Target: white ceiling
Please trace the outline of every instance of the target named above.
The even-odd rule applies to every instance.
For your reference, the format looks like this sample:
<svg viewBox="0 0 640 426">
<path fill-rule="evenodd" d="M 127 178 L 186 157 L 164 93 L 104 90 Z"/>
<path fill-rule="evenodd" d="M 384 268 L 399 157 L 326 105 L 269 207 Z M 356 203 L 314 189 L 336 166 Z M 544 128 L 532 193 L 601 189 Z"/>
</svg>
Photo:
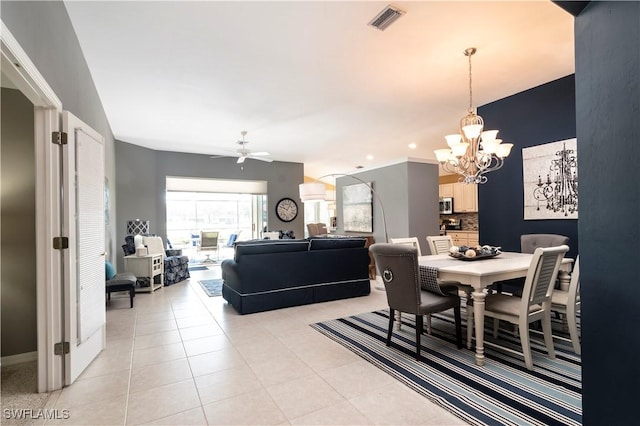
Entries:
<svg viewBox="0 0 640 426">
<path fill-rule="evenodd" d="M 548 0 L 528 2 L 432 2 L 393 2 L 407 13 L 383 32 L 366 25 L 388 2 L 358 1 L 223 2 L 213 1 L 189 2 L 174 1 L 136 2 L 66 1 L 69 13 L 116 139 L 159 150 L 219 155 L 236 149 L 241 130 L 248 130 L 249 150 L 270 152 L 274 160 L 304 162 L 306 175 L 318 177 L 323 174 L 351 171 L 358 166 L 370 167 L 405 157 L 434 159 L 433 150 L 445 145 L 443 135 L 454 132 L 468 105 L 468 65 L 463 50 L 473 46 L 479 50 L 473 58 L 474 107 L 574 73 L 573 17 Z M 416 149 L 407 148 L 410 143 L 418 144 Z"/>
</svg>

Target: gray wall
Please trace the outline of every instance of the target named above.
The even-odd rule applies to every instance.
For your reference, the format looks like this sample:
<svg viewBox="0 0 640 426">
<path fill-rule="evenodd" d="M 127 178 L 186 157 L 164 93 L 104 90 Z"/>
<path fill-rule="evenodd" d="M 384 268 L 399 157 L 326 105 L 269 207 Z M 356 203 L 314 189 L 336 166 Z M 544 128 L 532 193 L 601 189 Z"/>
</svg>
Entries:
<svg viewBox="0 0 640 426">
<path fill-rule="evenodd" d="M 116 196 L 113 185 L 115 175 L 113 135 L 105 114 L 65 7 L 62 1 L 10 1 L 2 0 L 1 17 L 3 21 L 61 101 L 64 109 L 71 112 L 101 134 L 105 139 L 105 173 L 110 183 L 111 199 L 110 223 L 107 228 L 106 247 L 108 257 L 112 259 L 116 248 L 115 231 L 116 216 L 115 212 Z"/>
<path fill-rule="evenodd" d="M 36 279 L 35 220 L 35 165 L 34 142 L 34 105 L 17 90 L 3 88 L 1 95 L 1 123 L 0 148 L 1 152 L 0 177 L 1 210 L 0 241 L 2 257 L 0 278 L 1 284 L 1 357 L 37 351 Z"/>
<path fill-rule="evenodd" d="M 270 230 L 294 230 L 296 237 L 304 238 L 304 207 L 299 198 L 298 186 L 304 180 L 303 163 L 277 162 L 270 163 L 248 159 L 242 167 L 236 163 L 236 158 L 212 158 L 208 155 L 192 154 L 151 150 L 117 140 L 115 149 L 116 167 L 116 185 L 118 197 L 117 215 L 119 219 L 117 226 L 118 245 L 123 244 L 126 233 L 125 225 L 127 220 L 137 218 L 150 220 L 150 232 L 158 234 L 166 240 L 166 212 L 165 197 L 167 176 L 178 177 L 208 178 L 268 181 L 268 224 Z M 280 222 L 275 213 L 275 203 L 283 197 L 293 198 L 298 203 L 299 213 L 296 219 L 290 223 Z M 118 250 L 118 270 L 123 269 L 122 250 Z"/>
<path fill-rule="evenodd" d="M 640 2 L 591 2 L 575 20 L 576 84 L 576 106 L 577 138 L 579 142 L 580 210 L 579 222 L 581 269 L 583 400 L 583 425 L 609 424 L 614 425 L 638 424 L 637 398 L 640 369 L 638 365 L 640 342 L 637 326 L 640 321 L 640 286 L 636 253 L 640 236 L 638 213 L 640 209 L 640 123 L 638 119 L 640 108 Z"/>
<path fill-rule="evenodd" d="M 384 206 L 389 238 L 418 237 L 423 254 L 429 253 L 426 243 L 426 235 L 439 235 L 438 184 L 438 165 L 408 161 L 405 162 L 352 174 L 366 182 L 371 182 L 374 189 Z M 345 233 L 342 215 L 342 187 L 359 183 L 356 179 L 347 176 L 336 178 L 336 212 L 338 220 L 336 233 L 350 235 L 372 235 L 367 233 Z M 384 242 L 384 228 L 380 208 L 380 203 L 374 199 L 374 209 L 373 218 L 374 230 L 373 235 L 376 242 Z"/>
</svg>

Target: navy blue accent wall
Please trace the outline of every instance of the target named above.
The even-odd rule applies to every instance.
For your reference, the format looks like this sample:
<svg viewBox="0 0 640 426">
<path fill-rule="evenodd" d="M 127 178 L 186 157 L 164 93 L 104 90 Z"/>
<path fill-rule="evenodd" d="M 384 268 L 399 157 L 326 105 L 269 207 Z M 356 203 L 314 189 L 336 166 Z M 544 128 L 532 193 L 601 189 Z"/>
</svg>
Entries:
<svg viewBox="0 0 640 426">
<path fill-rule="evenodd" d="M 640 381 L 640 331 L 640 283 L 637 252 L 640 239 L 640 166 L 640 27 L 640 2 L 591 2 L 575 20 L 577 135 L 579 146 L 580 201 L 581 207 L 579 226 L 580 235 L 583 386 L 583 425 L 625 425 L 638 424 L 638 385 Z"/>
<path fill-rule="evenodd" d="M 491 103 L 478 108 L 478 113 L 485 121 L 485 129 L 499 129 L 498 137 L 505 141 L 515 144 L 502 169 L 489 173 L 487 184 L 478 185 L 479 209 L 479 235 L 481 243 L 501 246 L 508 251 L 520 251 L 520 234 L 547 233 L 565 235 L 569 237 L 570 252 L 568 256 L 575 258 L 578 252 L 578 220 L 523 220 L 523 205 L 522 148 L 529 147 L 576 137 L 575 104 L 575 77 L 571 75 Z M 578 140 L 578 161 L 580 161 L 580 140 Z"/>
</svg>

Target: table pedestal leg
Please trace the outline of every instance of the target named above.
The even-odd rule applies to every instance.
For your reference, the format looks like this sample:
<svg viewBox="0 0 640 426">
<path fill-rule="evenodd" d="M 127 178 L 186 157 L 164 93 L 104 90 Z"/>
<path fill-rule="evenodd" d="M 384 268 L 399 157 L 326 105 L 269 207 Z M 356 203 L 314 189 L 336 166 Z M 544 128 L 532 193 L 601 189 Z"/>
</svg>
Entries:
<svg viewBox="0 0 640 426">
<path fill-rule="evenodd" d="M 476 363 L 479 367 L 484 365 L 484 320 L 485 300 L 486 294 L 482 291 L 474 290 L 473 295 L 473 302 L 474 316 L 476 340 Z"/>
<path fill-rule="evenodd" d="M 558 278 L 560 285 L 560 289 L 564 291 L 568 291 L 570 283 L 571 277 L 569 273 L 567 271 L 563 270 L 559 270 L 558 274 Z"/>
</svg>

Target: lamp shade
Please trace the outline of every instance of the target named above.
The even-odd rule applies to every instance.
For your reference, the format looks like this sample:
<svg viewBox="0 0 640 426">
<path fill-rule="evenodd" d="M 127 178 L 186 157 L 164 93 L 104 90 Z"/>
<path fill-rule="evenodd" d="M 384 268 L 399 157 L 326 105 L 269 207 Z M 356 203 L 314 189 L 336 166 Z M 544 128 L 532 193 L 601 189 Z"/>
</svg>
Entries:
<svg viewBox="0 0 640 426">
<path fill-rule="evenodd" d="M 320 182 L 314 182 L 310 183 L 304 183 L 299 185 L 299 192 L 300 198 L 302 202 L 315 201 L 324 201 L 326 196 L 326 187 L 324 183 Z"/>
</svg>

